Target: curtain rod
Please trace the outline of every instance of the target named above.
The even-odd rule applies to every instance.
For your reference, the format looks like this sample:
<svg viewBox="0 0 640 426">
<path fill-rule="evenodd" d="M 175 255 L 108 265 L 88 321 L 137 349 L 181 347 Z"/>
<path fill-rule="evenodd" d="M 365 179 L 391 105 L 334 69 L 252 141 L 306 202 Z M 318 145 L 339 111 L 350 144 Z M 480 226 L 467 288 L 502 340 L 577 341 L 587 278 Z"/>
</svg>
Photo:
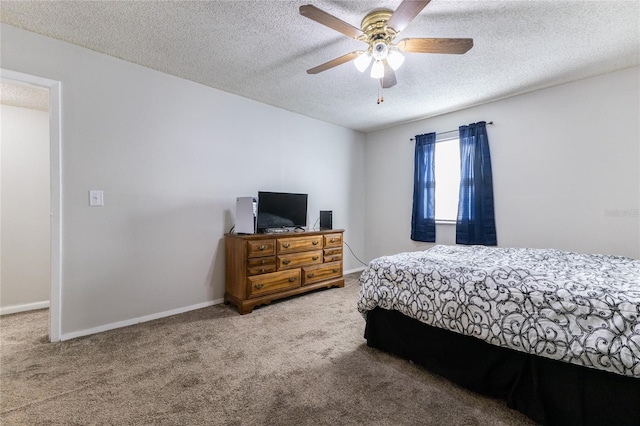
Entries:
<svg viewBox="0 0 640 426">
<path fill-rule="evenodd" d="M 436 133 L 436 135 L 440 135 L 454 132 L 458 132 L 460 130 L 458 129 L 454 129 L 456 130 L 451 130 L 443 132 Z M 493 121 L 488 121 L 490 122 L 486 122 L 486 125 L 493 125 Z M 410 138 L 410 141 L 414 141 L 416 139 L 414 138 Z"/>
</svg>

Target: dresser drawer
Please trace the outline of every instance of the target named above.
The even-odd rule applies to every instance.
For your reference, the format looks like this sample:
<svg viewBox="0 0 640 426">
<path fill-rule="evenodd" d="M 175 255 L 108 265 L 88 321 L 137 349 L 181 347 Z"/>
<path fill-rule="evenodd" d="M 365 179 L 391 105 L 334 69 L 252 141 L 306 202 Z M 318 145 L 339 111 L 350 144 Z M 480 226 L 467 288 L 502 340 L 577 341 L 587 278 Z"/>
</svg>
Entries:
<svg viewBox="0 0 640 426">
<path fill-rule="evenodd" d="M 275 249 L 276 245 L 274 240 L 257 240 L 255 241 L 247 241 L 247 255 L 249 258 L 271 256 L 275 256 Z"/>
<path fill-rule="evenodd" d="M 342 253 L 338 253 L 328 256 L 324 256 L 324 257 L 323 261 L 326 263 L 338 261 L 341 261 L 342 259 Z"/>
<path fill-rule="evenodd" d="M 341 247 L 339 248 L 335 248 L 325 249 L 324 252 L 324 261 L 325 263 L 342 260 L 342 249 Z"/>
<path fill-rule="evenodd" d="M 340 233 L 336 233 L 334 234 L 328 234 L 323 236 L 324 242 L 324 248 L 341 247 L 342 247 L 342 234 Z"/>
<path fill-rule="evenodd" d="M 263 266 L 271 264 L 275 265 L 276 263 L 276 258 L 275 256 L 271 256 L 269 257 L 265 257 L 251 258 L 247 260 L 247 265 L 248 267 L 252 267 Z"/>
<path fill-rule="evenodd" d="M 254 297 L 266 294 L 280 291 L 301 286 L 300 273 L 300 269 L 275 272 L 266 274 L 251 276 L 247 277 L 247 280 L 249 288 L 249 297 Z"/>
<path fill-rule="evenodd" d="M 297 268 L 304 265 L 321 264 L 323 261 L 323 254 L 322 250 L 315 250 L 317 251 L 312 251 L 297 253 L 281 255 L 277 256 L 277 266 L 278 270 Z"/>
<path fill-rule="evenodd" d="M 277 250 L 278 254 L 293 253 L 312 250 L 322 249 L 323 245 L 322 235 L 318 235 L 316 236 L 295 237 L 287 238 L 282 238 L 277 240 Z"/>
<path fill-rule="evenodd" d="M 310 284 L 334 278 L 338 278 L 342 276 L 342 262 L 334 262 L 317 265 L 302 267 L 303 285 Z"/>
<path fill-rule="evenodd" d="M 276 263 L 271 263 L 273 264 L 269 264 L 260 266 L 251 267 L 247 268 L 247 275 L 255 275 L 273 272 L 277 271 L 276 270 Z"/>
<path fill-rule="evenodd" d="M 329 256 L 337 254 L 342 254 L 342 247 L 338 247 L 340 248 L 334 248 L 324 249 L 324 256 Z"/>
</svg>

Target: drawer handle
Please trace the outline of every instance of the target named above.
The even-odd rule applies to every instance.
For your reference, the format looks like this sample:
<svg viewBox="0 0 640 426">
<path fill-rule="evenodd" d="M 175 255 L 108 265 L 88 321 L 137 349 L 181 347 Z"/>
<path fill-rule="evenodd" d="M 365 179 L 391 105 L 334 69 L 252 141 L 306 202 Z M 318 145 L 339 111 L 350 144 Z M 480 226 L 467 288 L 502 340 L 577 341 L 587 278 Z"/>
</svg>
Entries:
<svg viewBox="0 0 640 426">
<path fill-rule="evenodd" d="M 266 249 L 266 246 L 265 245 L 261 245 L 258 247 L 258 251 L 259 250 L 261 251 Z"/>
<path fill-rule="evenodd" d="M 265 285 L 263 284 L 257 284 L 253 287 L 255 287 L 255 289 L 260 289 Z"/>
<path fill-rule="evenodd" d="M 333 238 L 331 238 L 330 241 L 332 243 L 338 241 L 337 239 Z"/>
<path fill-rule="evenodd" d="M 316 260 L 320 257 L 318 256 L 313 256 L 312 259 L 313 260 L 315 261 Z"/>
<path fill-rule="evenodd" d="M 307 276 L 307 278 L 312 278 L 316 275 L 313 273 L 309 273 Z"/>
<path fill-rule="evenodd" d="M 313 244 L 314 246 L 319 244 L 319 241 L 315 240 L 312 242 L 312 246 Z"/>
<path fill-rule="evenodd" d="M 286 260 L 283 260 L 283 264 L 286 265 L 287 265 L 292 261 L 288 259 L 284 259 Z"/>
<path fill-rule="evenodd" d="M 296 281 L 296 277 L 290 277 L 289 280 L 289 282 L 293 282 Z"/>
<path fill-rule="evenodd" d="M 261 271 L 259 272 L 264 273 L 265 271 L 265 269 L 263 268 L 259 270 Z"/>
<path fill-rule="evenodd" d="M 290 248 L 291 244 L 290 246 L 290 243 L 284 243 L 283 246 L 285 248 Z"/>
<path fill-rule="evenodd" d="M 333 271 L 335 273 L 339 271 L 339 269 L 338 268 L 334 268 Z"/>
</svg>

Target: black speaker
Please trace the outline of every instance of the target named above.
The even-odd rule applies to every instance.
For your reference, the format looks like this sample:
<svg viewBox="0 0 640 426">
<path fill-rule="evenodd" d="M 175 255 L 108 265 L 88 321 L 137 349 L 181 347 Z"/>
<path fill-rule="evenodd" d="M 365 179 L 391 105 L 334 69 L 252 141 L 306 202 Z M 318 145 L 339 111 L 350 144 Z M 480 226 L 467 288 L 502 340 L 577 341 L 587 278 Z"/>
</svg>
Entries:
<svg viewBox="0 0 640 426">
<path fill-rule="evenodd" d="M 332 211 L 320 211 L 320 229 L 323 230 L 331 230 L 332 228 Z"/>
</svg>

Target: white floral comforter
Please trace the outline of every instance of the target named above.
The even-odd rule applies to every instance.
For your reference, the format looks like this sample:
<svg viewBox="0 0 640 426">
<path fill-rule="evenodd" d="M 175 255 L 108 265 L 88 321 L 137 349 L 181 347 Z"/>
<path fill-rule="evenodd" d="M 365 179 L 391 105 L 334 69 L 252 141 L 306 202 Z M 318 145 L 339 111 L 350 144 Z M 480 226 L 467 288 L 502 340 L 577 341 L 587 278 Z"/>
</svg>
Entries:
<svg viewBox="0 0 640 426">
<path fill-rule="evenodd" d="M 378 258 L 371 262 L 360 278 L 362 284 L 357 309 L 366 317 L 366 312 L 377 307 L 397 311 L 432 326 L 479 338 L 491 344 L 622 375 L 640 378 L 640 261 L 618 256 L 581 254 L 548 249 L 520 249 L 477 246 L 436 246 L 426 251 L 405 253 Z"/>
</svg>

